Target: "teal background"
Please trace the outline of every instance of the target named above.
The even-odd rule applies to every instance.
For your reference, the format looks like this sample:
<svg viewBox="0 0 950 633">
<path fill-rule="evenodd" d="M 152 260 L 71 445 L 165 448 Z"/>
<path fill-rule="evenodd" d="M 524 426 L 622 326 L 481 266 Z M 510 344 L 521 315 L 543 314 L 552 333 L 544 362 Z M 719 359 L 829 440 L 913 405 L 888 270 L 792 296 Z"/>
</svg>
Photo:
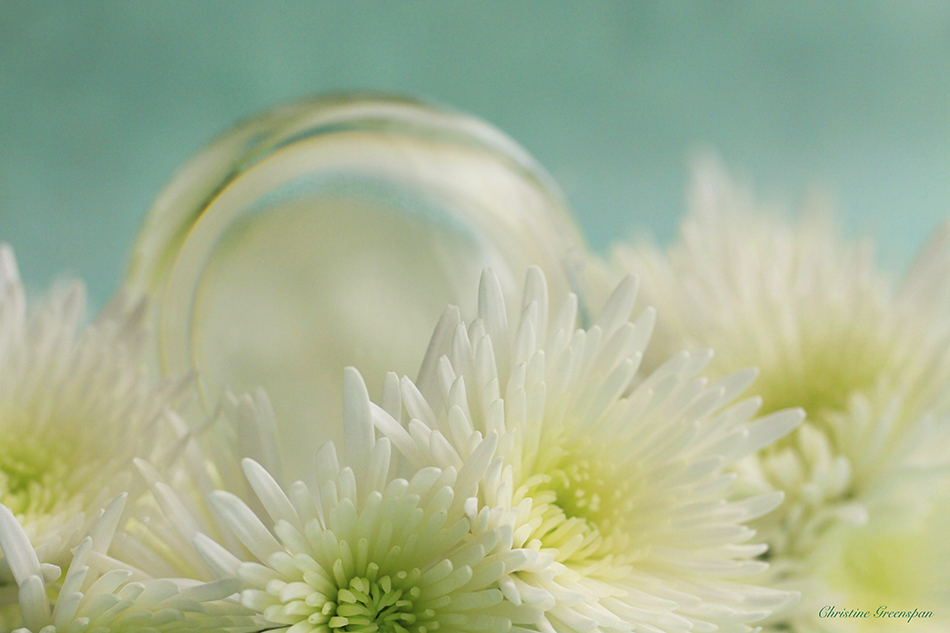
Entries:
<svg viewBox="0 0 950 633">
<path fill-rule="evenodd" d="M 369 88 L 406 93 L 467 110 L 493 122 L 527 147 L 558 179 L 592 244 L 598 248 L 635 230 L 671 240 L 683 204 L 688 155 L 697 146 L 714 146 L 733 169 L 748 176 L 765 195 L 796 202 L 811 183 L 822 183 L 836 194 L 846 232 L 876 238 L 882 264 L 899 271 L 947 214 L 950 185 L 950 2 L 628 2 L 183 2 L 37 3 L 0 0 L 0 239 L 14 244 L 25 280 L 36 289 L 63 272 L 86 278 L 94 305 L 100 305 L 120 283 L 132 241 L 152 200 L 179 165 L 230 124 L 269 105 L 315 92 Z"/>
</svg>

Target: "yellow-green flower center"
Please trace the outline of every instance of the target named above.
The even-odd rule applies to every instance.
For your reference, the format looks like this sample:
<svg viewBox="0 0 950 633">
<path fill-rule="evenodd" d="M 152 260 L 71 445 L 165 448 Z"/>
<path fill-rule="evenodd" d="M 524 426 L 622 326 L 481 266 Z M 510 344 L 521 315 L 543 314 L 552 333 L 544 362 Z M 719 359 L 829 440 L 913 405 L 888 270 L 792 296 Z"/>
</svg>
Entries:
<svg viewBox="0 0 950 633">
<path fill-rule="evenodd" d="M 528 496 L 534 499 L 535 506 L 543 509 L 541 526 L 533 533 L 544 547 L 557 551 L 557 559 L 561 562 L 580 563 L 601 557 L 607 552 L 621 554 L 626 552 L 630 541 L 629 526 L 633 514 L 636 496 L 630 470 L 612 459 L 612 451 L 607 446 L 596 446 L 587 438 L 560 438 L 541 451 L 535 474 L 527 478 L 519 492 L 519 499 Z"/>
<path fill-rule="evenodd" d="M 850 396 L 855 392 L 868 390 L 874 387 L 886 359 L 880 358 L 883 354 L 862 345 L 859 349 L 836 349 L 832 346 L 819 346 L 815 349 L 808 350 L 807 356 L 800 361 L 801 369 L 795 370 L 795 363 L 791 362 L 768 364 L 760 363 L 761 375 L 752 388 L 763 400 L 762 415 L 792 407 L 803 407 L 811 419 L 819 418 L 824 412 L 846 409 Z"/>
<path fill-rule="evenodd" d="M 942 560 L 939 553 L 935 553 L 936 534 L 926 530 L 905 528 L 876 530 L 863 527 L 840 535 L 839 552 L 821 553 L 823 557 L 818 564 L 829 563 L 828 581 L 846 596 L 849 604 L 875 606 L 890 605 L 896 608 L 911 607 L 926 609 L 936 606 L 940 588 L 946 586 L 947 571 L 936 561 Z"/>
<path fill-rule="evenodd" d="M 418 618 L 413 612 L 413 600 L 418 599 L 420 591 L 416 586 L 406 591 L 394 587 L 392 580 L 389 576 L 384 576 L 375 581 L 362 577 L 357 577 L 350 580 L 348 587 L 338 589 L 335 607 L 329 609 L 327 625 L 330 630 L 338 632 L 393 633 L 408 633 Z M 426 631 L 425 627 L 419 627 L 419 631 Z"/>
<path fill-rule="evenodd" d="M 616 465 L 607 460 L 599 460 L 583 452 L 565 452 L 556 465 L 546 472 L 550 477 L 549 487 L 556 496 L 556 503 L 564 512 L 567 517 L 583 519 L 593 528 L 605 533 L 610 533 L 621 525 L 629 508 L 629 485 L 622 473 L 617 472 Z"/>
<path fill-rule="evenodd" d="M 883 325 L 883 317 L 858 319 L 846 318 L 829 308 L 802 315 L 794 336 L 776 332 L 771 336 L 762 335 L 755 337 L 742 330 L 731 332 L 721 340 L 709 341 L 717 352 L 709 371 L 712 377 L 725 376 L 751 366 L 757 366 L 761 372 L 748 394 L 761 396 L 763 403 L 759 416 L 794 407 L 802 407 L 813 425 L 827 434 L 835 449 L 837 440 L 829 422 L 828 415 L 846 410 L 854 393 L 871 393 L 882 378 L 895 375 L 901 365 L 900 348 Z M 772 445 L 770 451 L 794 446 L 794 433 Z M 877 317 L 877 311 L 871 306 L 866 306 L 866 312 Z"/>
<path fill-rule="evenodd" d="M 74 492 L 69 485 L 71 481 L 69 464 L 60 450 L 61 443 L 50 444 L 37 437 L 11 434 L 0 437 L 0 501 L 16 515 L 32 518 L 48 514 L 72 496 Z"/>
<path fill-rule="evenodd" d="M 294 630 L 329 633 L 427 633 L 440 628 L 432 605 L 420 604 L 421 591 L 419 584 L 422 575 L 420 570 L 400 571 L 393 574 L 380 574 L 379 564 L 367 563 L 364 574 L 349 576 L 342 560 L 337 560 L 328 574 L 309 556 L 300 554 L 294 562 L 302 573 L 302 582 L 270 584 L 267 588 L 281 603 L 265 609 L 264 615 L 270 621 L 294 626 Z M 448 605 L 448 596 L 442 596 L 442 606 Z"/>
</svg>

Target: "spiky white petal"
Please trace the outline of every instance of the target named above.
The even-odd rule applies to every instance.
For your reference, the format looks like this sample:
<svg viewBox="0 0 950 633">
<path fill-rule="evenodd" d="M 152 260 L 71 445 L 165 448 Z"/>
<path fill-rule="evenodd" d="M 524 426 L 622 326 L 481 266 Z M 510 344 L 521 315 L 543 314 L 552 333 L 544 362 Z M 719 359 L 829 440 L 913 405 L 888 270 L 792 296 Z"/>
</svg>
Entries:
<svg viewBox="0 0 950 633">
<path fill-rule="evenodd" d="M 374 423 L 401 453 L 409 470 L 435 466 L 449 468 L 474 457 L 483 437 L 499 436 L 476 500 L 466 505 L 476 533 L 508 524 L 514 529 L 512 546 L 552 557 L 553 564 L 532 556 L 506 576 L 501 586 L 511 601 L 534 604 L 545 611 L 541 631 L 676 631 L 749 630 L 751 624 L 795 599 L 792 595 L 742 583 L 744 577 L 761 571 L 764 565 L 751 560 L 765 548 L 747 543 L 755 533 L 742 524 L 769 511 L 782 500 L 777 493 L 734 504 L 725 499 L 733 478 L 722 469 L 780 437 L 800 423 L 801 411 L 781 411 L 752 424 L 758 401 L 731 402 L 755 375 L 746 371 L 709 385 L 700 374 L 711 358 L 711 352 L 680 353 L 647 378 L 636 373 L 654 324 L 654 311 L 646 309 L 633 323 L 629 319 L 636 295 L 636 280 L 624 279 L 590 329 L 575 329 L 578 303 L 573 295 L 557 310 L 549 311 L 545 281 L 540 269 L 530 270 L 520 312 L 509 312 L 490 269 L 481 278 L 478 319 L 465 325 L 451 309 L 437 330 L 417 381 L 387 377 L 385 409 L 375 409 Z"/>
<path fill-rule="evenodd" d="M 59 567 L 42 564 L 25 531 L 8 508 L 0 504 L 0 545 L 16 580 L 19 617 L 14 633 L 150 633 L 182 631 L 239 633 L 260 630 L 260 624 L 253 619 L 252 613 L 232 598 L 241 584 L 235 580 L 223 580 L 212 583 L 150 578 L 141 571 L 110 558 L 110 545 L 126 501 L 125 495 L 119 495 L 105 508 L 86 536 L 76 548 L 62 578 Z"/>
<path fill-rule="evenodd" d="M 283 485 L 282 464 L 276 456 L 273 410 L 265 393 L 259 390 L 255 393 L 236 397 L 227 392 L 214 413 L 201 424 L 190 424 L 174 413 L 167 416 L 180 447 L 171 460 L 135 459 L 135 468 L 150 493 L 139 498 L 131 509 L 123 531 L 115 538 L 114 549 L 121 558 L 156 575 L 185 577 L 207 581 L 232 574 L 239 558 L 249 554 L 240 541 L 212 511 L 208 503 L 209 495 L 219 488 L 237 495 L 258 512 L 266 511 L 246 479 L 242 466 L 242 458 L 254 458 Z M 196 539 L 205 539 L 220 550 L 213 556 L 201 555 L 193 545 Z"/>
</svg>

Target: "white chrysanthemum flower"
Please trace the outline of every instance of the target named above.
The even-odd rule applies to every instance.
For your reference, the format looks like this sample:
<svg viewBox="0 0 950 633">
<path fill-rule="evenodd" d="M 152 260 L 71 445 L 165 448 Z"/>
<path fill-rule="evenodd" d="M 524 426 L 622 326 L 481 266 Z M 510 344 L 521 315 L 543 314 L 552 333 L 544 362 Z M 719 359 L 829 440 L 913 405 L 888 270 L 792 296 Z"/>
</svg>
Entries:
<svg viewBox="0 0 950 633">
<path fill-rule="evenodd" d="M 785 435 L 801 421 L 801 411 L 789 410 L 749 423 L 760 403 L 750 399 L 727 407 L 755 376 L 753 371 L 740 372 L 712 385 L 699 376 L 712 353 L 680 353 L 629 392 L 653 326 L 654 313 L 648 309 L 633 323 L 628 321 L 637 292 L 633 278 L 622 282 L 592 328 L 576 330 L 577 300 L 572 294 L 553 318 L 549 319 L 546 283 L 540 270 L 532 269 L 527 278 L 521 310 L 512 326 L 496 277 L 487 269 L 479 289 L 478 318 L 467 327 L 454 309 L 448 310 L 436 330 L 417 383 L 389 374 L 384 389 L 383 408 L 391 414 L 373 419 L 413 469 L 462 465 L 483 436 L 499 435 L 496 457 L 482 482 L 478 503 L 468 507 L 476 531 L 507 523 L 515 527 L 513 546 L 552 555 L 557 562 L 551 568 L 517 570 L 500 584 L 511 601 L 535 604 L 546 611 L 541 631 L 741 631 L 795 599 L 793 595 L 742 583 L 743 577 L 760 572 L 767 565 L 752 560 L 766 548 L 748 542 L 756 534 L 742 523 L 767 513 L 782 501 L 779 492 L 735 503 L 725 500 L 734 478 L 722 468 Z M 403 406 L 408 413 L 409 423 L 401 423 Z"/>
<path fill-rule="evenodd" d="M 125 310 L 120 297 L 91 325 L 79 332 L 84 313 L 84 288 L 75 282 L 28 310 L 13 254 L 8 246 L 0 244 L 0 501 L 15 515 L 35 547 L 37 556 L 44 562 L 61 563 L 96 512 L 131 482 L 132 458 L 153 454 L 159 418 L 165 406 L 175 398 L 183 383 L 151 383 L 138 364 L 145 341 L 142 323 L 144 308 Z M 0 584 L 11 582 L 7 561 L 0 558 Z"/>
<path fill-rule="evenodd" d="M 769 557 L 776 576 L 805 591 L 799 611 L 807 618 L 826 600 L 823 587 L 813 586 L 819 575 L 816 551 L 826 551 L 825 534 L 835 539 L 864 523 L 875 506 L 890 503 L 897 478 L 915 476 L 919 486 L 940 486 L 941 473 L 928 467 L 944 461 L 949 442 L 934 417 L 945 416 L 950 395 L 950 314 L 948 310 L 950 255 L 946 228 L 935 237 L 896 293 L 874 266 L 868 244 L 842 244 L 821 208 L 811 209 L 795 224 L 755 205 L 750 194 L 732 184 L 717 162 L 700 162 L 693 187 L 690 215 L 682 222 L 681 240 L 665 253 L 648 244 L 615 249 L 613 261 L 619 271 L 640 275 L 644 298 L 665 316 L 655 335 L 661 351 L 710 345 L 718 353 L 708 368 L 712 376 L 724 376 L 751 364 L 761 369 L 752 391 L 762 397 L 764 412 L 798 404 L 805 408 L 809 418 L 795 434 L 737 465 L 741 488 L 751 495 L 777 490 L 787 493 L 783 508 L 754 524 L 770 545 Z"/>
<path fill-rule="evenodd" d="M 944 633 L 950 630 L 950 542 L 950 483 L 945 478 L 943 487 L 922 489 L 916 479 L 904 482 L 898 487 L 904 502 L 874 508 L 866 524 L 859 526 L 837 523 L 809 555 L 806 568 L 811 582 L 821 587 L 820 600 L 809 600 L 808 609 L 799 609 L 794 628 L 800 631 L 866 631 L 870 633 L 890 633 L 897 630 L 919 633 Z M 835 622 L 828 612 L 830 605 L 841 611 L 856 608 L 872 612 L 869 617 Z"/>
<path fill-rule="evenodd" d="M 165 452 L 168 459 L 134 459 L 135 467 L 150 492 L 137 498 L 113 544 L 117 557 L 158 577 L 184 577 L 207 581 L 219 578 L 219 569 L 207 561 L 192 545 L 198 534 L 216 541 L 239 558 L 247 558 L 250 553 L 212 510 L 208 503 L 209 496 L 216 490 L 224 490 L 236 495 L 256 511 L 263 512 L 263 508 L 247 481 L 242 468 L 242 459 L 251 458 L 261 465 L 282 485 L 288 484 L 282 476 L 282 463 L 277 453 L 276 430 L 273 410 L 265 393 L 260 389 L 255 394 L 238 397 L 226 393 L 213 415 L 199 424 L 189 424 L 173 411 L 166 415 L 177 450 Z"/>
<path fill-rule="evenodd" d="M 345 375 L 345 462 L 340 465 L 334 444 L 328 443 L 316 455 L 315 487 L 299 481 L 284 487 L 256 461 L 246 458 L 242 465 L 254 497 L 247 501 L 228 491 L 215 491 L 208 500 L 215 519 L 202 522 L 203 507 L 169 486 L 157 482 L 154 489 L 162 489 L 162 505 L 175 542 L 191 538 L 194 550 L 218 578 L 240 578 L 247 588 L 242 592 L 242 604 L 261 615 L 267 630 L 305 632 L 425 633 L 431 631 L 503 632 L 534 623 L 541 617 L 539 608 L 507 601 L 497 582 L 513 569 L 550 566 L 550 556 L 513 550 L 511 526 L 502 526 L 473 535 L 463 506 L 474 495 L 497 445 L 497 436 L 491 435 L 474 448 L 472 458 L 457 468 L 423 468 L 405 480 L 390 477 L 391 448 L 388 439 L 375 440 L 372 417 L 385 414 L 371 404 L 361 376 L 351 367 Z M 218 520 L 238 543 L 236 548 L 200 532 L 195 525 L 213 528 Z"/>
<path fill-rule="evenodd" d="M 109 556 L 109 548 L 125 504 L 125 495 L 120 495 L 105 509 L 87 537 L 75 549 L 64 578 L 59 582 L 61 571 L 57 566 L 41 563 L 26 533 L 9 509 L 0 504 L 0 545 L 16 579 L 20 621 L 12 633 L 129 633 L 193 631 L 222 632 L 240 632 L 261 630 L 251 613 L 231 598 L 240 585 L 239 581 L 227 579 L 209 583 L 150 578 L 137 569 L 123 565 Z"/>
</svg>

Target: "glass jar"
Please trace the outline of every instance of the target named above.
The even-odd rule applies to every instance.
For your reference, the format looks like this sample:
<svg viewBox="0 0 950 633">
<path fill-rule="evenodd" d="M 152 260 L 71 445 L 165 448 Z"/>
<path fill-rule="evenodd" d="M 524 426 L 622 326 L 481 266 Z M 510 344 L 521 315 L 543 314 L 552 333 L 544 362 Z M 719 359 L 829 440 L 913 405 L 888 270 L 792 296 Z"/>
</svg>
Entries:
<svg viewBox="0 0 950 633">
<path fill-rule="evenodd" d="M 234 128 L 196 156 L 176 176 L 153 205 L 137 244 L 129 274 L 131 285 L 150 294 L 158 344 L 156 362 L 166 375 L 196 371 L 203 402 L 210 411 L 226 387 L 237 393 L 263 387 L 273 401 L 287 477 L 303 477 L 309 470 L 314 451 L 326 441 L 342 439 L 342 372 L 348 364 L 360 369 L 373 397 L 378 397 L 386 371 L 415 376 L 433 329 L 446 305 L 458 305 L 465 319 L 474 316 L 478 280 L 483 267 L 493 266 L 510 300 L 517 305 L 527 266 L 539 265 L 547 275 L 552 302 L 564 297 L 579 277 L 584 243 L 551 179 L 527 152 L 498 130 L 473 117 L 405 99 L 371 95 L 346 95 L 309 99 L 263 113 Z"/>
</svg>

